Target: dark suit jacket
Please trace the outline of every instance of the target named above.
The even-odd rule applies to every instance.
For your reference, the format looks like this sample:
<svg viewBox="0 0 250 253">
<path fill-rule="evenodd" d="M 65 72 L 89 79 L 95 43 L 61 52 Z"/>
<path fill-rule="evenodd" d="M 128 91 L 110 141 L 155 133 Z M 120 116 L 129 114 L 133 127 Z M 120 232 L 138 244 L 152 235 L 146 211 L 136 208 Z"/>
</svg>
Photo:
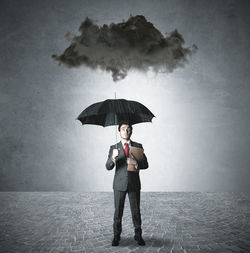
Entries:
<svg viewBox="0 0 250 253">
<path fill-rule="evenodd" d="M 138 172 L 133 172 L 127 171 L 127 164 L 126 160 L 127 160 L 122 143 L 121 141 L 117 144 L 117 148 L 120 148 L 120 152 L 118 157 L 116 157 L 116 169 L 113 182 L 113 189 L 121 191 L 127 191 L 125 190 L 135 191 L 139 191 L 141 188 L 140 178 Z M 112 160 L 113 149 L 115 149 L 116 145 L 112 145 L 110 148 L 108 158 L 106 164 L 106 166 L 107 170 L 111 170 L 114 168 L 115 164 Z M 138 169 L 147 169 L 148 167 L 148 163 L 146 157 L 144 153 L 142 161 L 138 161 Z M 130 140 L 131 146 L 142 148 L 142 144 L 134 142 Z"/>
</svg>

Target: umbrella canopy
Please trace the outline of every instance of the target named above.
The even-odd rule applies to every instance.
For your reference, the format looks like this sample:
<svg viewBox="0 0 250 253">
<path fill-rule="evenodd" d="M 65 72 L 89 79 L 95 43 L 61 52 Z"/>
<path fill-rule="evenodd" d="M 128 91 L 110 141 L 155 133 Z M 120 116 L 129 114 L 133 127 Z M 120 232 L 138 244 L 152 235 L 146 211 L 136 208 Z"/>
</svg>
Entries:
<svg viewBox="0 0 250 253">
<path fill-rule="evenodd" d="M 118 125 L 119 123 L 124 121 L 130 123 L 131 125 L 143 122 L 152 122 L 152 118 L 155 117 L 149 109 L 139 102 L 122 99 L 107 99 L 107 100 L 93 104 L 88 107 L 79 115 L 77 119 L 81 121 L 83 125 L 84 124 L 88 124 L 99 125 L 104 127 L 114 125 Z"/>
</svg>

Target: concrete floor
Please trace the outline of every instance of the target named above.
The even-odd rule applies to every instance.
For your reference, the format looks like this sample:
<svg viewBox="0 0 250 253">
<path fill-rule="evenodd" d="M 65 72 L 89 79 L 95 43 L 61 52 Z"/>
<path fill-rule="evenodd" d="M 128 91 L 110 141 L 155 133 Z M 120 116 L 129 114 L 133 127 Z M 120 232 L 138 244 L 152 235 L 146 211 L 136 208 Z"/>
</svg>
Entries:
<svg viewBox="0 0 250 253">
<path fill-rule="evenodd" d="M 139 246 L 133 238 L 134 232 L 128 200 L 128 196 L 126 200 L 123 221 L 123 230 L 119 247 L 112 247 L 111 243 L 113 235 L 112 227 L 114 207 L 113 200 L 113 192 L 93 193 L 51 192 L 0 192 L 0 253 L 17 252 L 40 252 L 47 253 L 58 252 L 145 252 L 154 253 L 173 252 L 171 253 L 184 252 L 250 252 L 250 194 L 238 193 L 175 193 L 166 192 L 156 193 L 141 193 L 141 206 L 143 237 L 146 242 L 146 246 Z"/>
</svg>

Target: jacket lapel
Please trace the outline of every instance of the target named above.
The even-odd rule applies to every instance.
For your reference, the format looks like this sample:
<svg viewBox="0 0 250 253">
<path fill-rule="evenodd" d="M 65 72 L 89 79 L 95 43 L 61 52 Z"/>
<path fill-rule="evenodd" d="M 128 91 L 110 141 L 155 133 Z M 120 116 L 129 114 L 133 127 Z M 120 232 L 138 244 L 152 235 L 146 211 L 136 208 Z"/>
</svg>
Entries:
<svg viewBox="0 0 250 253">
<path fill-rule="evenodd" d="M 125 157 L 125 154 L 123 146 L 121 141 L 120 141 L 117 146 L 118 146 L 119 149 L 120 147 L 120 155 L 121 157 Z"/>
</svg>

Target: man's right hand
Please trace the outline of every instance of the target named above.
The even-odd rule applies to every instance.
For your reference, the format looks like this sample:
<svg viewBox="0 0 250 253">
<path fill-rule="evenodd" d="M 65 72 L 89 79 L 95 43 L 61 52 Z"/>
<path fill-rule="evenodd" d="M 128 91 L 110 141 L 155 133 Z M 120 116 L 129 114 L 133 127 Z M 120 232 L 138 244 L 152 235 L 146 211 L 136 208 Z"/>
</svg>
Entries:
<svg viewBox="0 0 250 253">
<path fill-rule="evenodd" d="M 119 156 L 120 148 L 116 149 L 113 149 L 112 160 L 115 160 L 116 157 Z"/>
</svg>

